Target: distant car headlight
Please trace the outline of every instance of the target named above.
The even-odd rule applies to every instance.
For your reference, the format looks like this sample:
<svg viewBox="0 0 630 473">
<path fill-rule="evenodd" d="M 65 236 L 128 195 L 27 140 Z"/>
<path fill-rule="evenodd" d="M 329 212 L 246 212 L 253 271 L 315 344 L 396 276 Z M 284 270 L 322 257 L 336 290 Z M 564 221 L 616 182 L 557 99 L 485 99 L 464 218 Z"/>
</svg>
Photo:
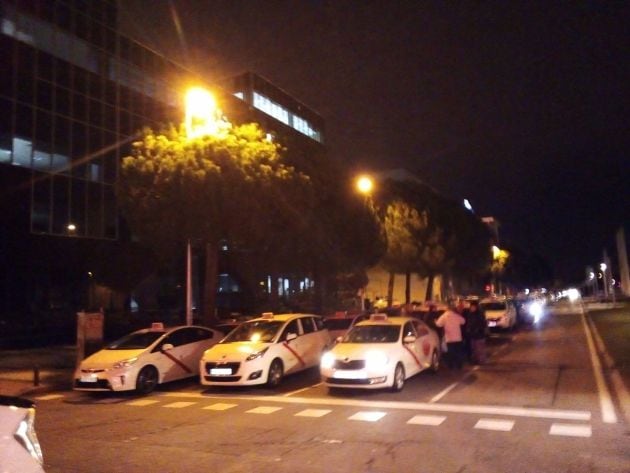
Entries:
<svg viewBox="0 0 630 473">
<path fill-rule="evenodd" d="M 334 366 L 335 360 L 335 356 L 330 352 L 325 352 L 321 358 L 320 363 L 321 368 L 328 369 L 332 368 Z"/>
<path fill-rule="evenodd" d="M 386 354 L 380 351 L 371 351 L 366 354 L 366 358 L 365 360 L 366 364 L 366 368 L 372 370 L 377 370 L 382 369 L 387 366 L 389 360 Z"/>
<path fill-rule="evenodd" d="M 20 423 L 14 435 L 27 450 L 31 456 L 37 460 L 41 464 L 43 464 L 43 458 L 41 448 L 34 427 L 35 413 L 35 409 L 31 407 L 27 410 L 25 418 Z"/>
<path fill-rule="evenodd" d="M 132 358 L 116 362 L 113 364 L 113 368 L 116 369 L 127 368 L 133 365 L 138 359 L 138 357 L 134 357 Z"/>
<path fill-rule="evenodd" d="M 528 308 L 528 312 L 533 318 L 536 323 L 544 314 L 543 304 L 539 302 L 531 302 Z"/>
<path fill-rule="evenodd" d="M 246 361 L 251 361 L 264 356 L 264 355 L 267 351 L 269 347 L 267 347 L 257 352 L 249 354 L 246 358 Z"/>
</svg>

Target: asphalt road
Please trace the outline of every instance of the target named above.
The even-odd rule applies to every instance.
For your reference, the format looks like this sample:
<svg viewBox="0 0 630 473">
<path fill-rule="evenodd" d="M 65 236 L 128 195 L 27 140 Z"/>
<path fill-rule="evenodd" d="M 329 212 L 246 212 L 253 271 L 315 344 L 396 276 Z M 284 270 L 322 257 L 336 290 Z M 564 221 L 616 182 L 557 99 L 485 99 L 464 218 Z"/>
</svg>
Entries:
<svg viewBox="0 0 630 473">
<path fill-rule="evenodd" d="M 288 378 L 277 392 L 262 388 L 226 389 L 206 389 L 191 381 L 170 384 L 143 398 L 132 394 L 91 394 L 68 391 L 49 392 L 38 397 L 37 427 L 44 454 L 47 473 L 100 472 L 223 472 L 281 473 L 394 472 L 585 472 L 627 473 L 630 469 L 629 428 L 605 374 L 593 368 L 592 335 L 582 314 L 566 310 L 550 316 L 539 326 L 496 335 L 489 340 L 490 362 L 482 367 L 453 371 L 443 368 L 438 374 L 422 373 L 408 381 L 402 393 L 353 391 L 328 393 L 314 370 Z"/>
</svg>

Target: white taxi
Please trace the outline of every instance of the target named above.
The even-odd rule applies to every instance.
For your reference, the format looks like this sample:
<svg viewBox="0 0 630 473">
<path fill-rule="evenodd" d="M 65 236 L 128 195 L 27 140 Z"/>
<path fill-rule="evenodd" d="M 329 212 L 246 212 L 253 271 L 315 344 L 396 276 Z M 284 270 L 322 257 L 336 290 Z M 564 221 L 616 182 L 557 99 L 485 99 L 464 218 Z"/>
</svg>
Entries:
<svg viewBox="0 0 630 473">
<path fill-rule="evenodd" d="M 301 371 L 318 365 L 322 354 L 330 344 L 330 336 L 319 316 L 308 314 L 277 314 L 265 313 L 262 317 L 245 322 L 232 331 L 219 343 L 205 352 L 200 362 L 200 380 L 203 385 L 214 386 L 254 385 L 265 384 L 271 388 L 279 385 L 284 375 Z"/>
<path fill-rule="evenodd" d="M 501 329 L 510 330 L 516 327 L 517 321 L 517 313 L 516 308 L 512 301 L 506 298 L 488 298 L 482 300 L 479 305 L 482 312 L 485 316 L 488 328 L 493 329 Z"/>
<path fill-rule="evenodd" d="M 74 389 L 85 391 L 117 391 L 136 390 L 144 395 L 150 392 L 159 384 L 198 375 L 199 360 L 204 351 L 220 341 L 224 335 L 219 331 L 199 326 L 179 326 L 165 329 L 162 323 L 154 323 L 151 328 L 135 331 L 110 344 L 105 348 L 84 359 L 74 373 Z"/>
<path fill-rule="evenodd" d="M 346 335 L 328 352 L 323 355 L 320 365 L 321 380 L 330 388 L 366 388 L 371 389 L 390 388 L 394 391 L 402 390 L 406 379 L 426 369 L 438 371 L 440 356 L 440 345 L 437 333 L 420 320 L 410 317 L 390 317 L 380 313 L 371 315 L 369 320 L 360 322 L 350 329 Z"/>
</svg>

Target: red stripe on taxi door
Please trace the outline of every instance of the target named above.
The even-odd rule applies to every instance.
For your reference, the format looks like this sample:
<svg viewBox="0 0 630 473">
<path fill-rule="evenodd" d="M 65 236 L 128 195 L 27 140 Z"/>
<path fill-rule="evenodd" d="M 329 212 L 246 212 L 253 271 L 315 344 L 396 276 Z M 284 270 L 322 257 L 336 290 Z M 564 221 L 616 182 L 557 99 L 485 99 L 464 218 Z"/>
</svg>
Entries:
<svg viewBox="0 0 630 473">
<path fill-rule="evenodd" d="M 192 370 L 187 367 L 182 361 L 178 359 L 167 351 L 161 350 L 159 351 L 166 356 L 171 360 L 174 362 L 184 370 L 189 373 L 192 373 Z"/>
<path fill-rule="evenodd" d="M 408 346 L 404 345 L 404 347 L 411 355 L 418 366 L 421 366 L 421 363 L 417 356 L 415 354 Z"/>
<path fill-rule="evenodd" d="M 288 342 L 283 342 L 283 344 L 282 345 L 289 350 L 292 354 L 296 356 L 297 360 L 298 359 L 302 366 L 305 366 L 305 362 L 304 361 L 296 351 L 289 346 Z"/>
</svg>

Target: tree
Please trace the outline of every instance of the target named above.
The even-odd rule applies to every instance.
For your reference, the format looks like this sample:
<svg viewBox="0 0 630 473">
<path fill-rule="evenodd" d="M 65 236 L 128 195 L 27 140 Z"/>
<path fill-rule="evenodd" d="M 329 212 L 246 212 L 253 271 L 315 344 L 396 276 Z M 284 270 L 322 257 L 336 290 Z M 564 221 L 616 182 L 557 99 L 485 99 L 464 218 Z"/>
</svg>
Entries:
<svg viewBox="0 0 630 473">
<path fill-rule="evenodd" d="M 217 276 L 217 256 L 220 240 L 251 242 L 254 235 L 273 231 L 274 226 L 281 222 L 285 230 L 300 225 L 300 219 L 294 218 L 299 208 L 312 206 L 312 192 L 309 178 L 284 162 L 282 146 L 268 139 L 256 123 L 230 127 L 219 135 L 188 139 L 183 129 L 172 126 L 158 133 L 145 128 L 140 141 L 134 143 L 132 155 L 123 159 L 121 176 L 117 190 L 122 211 L 137 236 L 154 248 L 157 254 L 167 258 L 171 257 L 190 240 L 205 246 L 206 256 L 202 322 L 210 326 L 214 319 Z"/>
</svg>

